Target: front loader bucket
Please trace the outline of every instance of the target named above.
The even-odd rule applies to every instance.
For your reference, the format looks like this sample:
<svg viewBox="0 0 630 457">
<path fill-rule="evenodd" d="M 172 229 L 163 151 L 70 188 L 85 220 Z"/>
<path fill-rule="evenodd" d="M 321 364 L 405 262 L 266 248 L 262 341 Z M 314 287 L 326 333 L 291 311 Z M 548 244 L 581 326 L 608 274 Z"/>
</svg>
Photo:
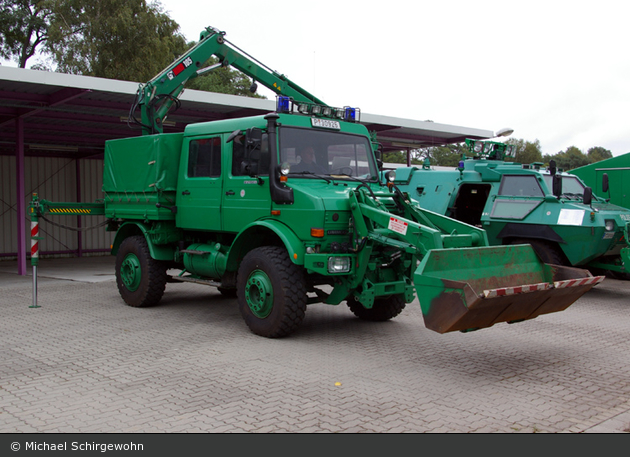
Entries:
<svg viewBox="0 0 630 457">
<path fill-rule="evenodd" d="M 439 333 L 444 333 L 458 330 L 467 331 L 489 327 L 500 322 L 514 322 L 534 318 L 542 314 L 563 311 L 594 286 L 603 280 L 603 276 L 594 277 L 586 270 L 543 263 L 530 245 L 511 245 L 475 248 L 441 249 L 429 251 L 416 270 L 414 280 L 426 327 Z"/>
</svg>

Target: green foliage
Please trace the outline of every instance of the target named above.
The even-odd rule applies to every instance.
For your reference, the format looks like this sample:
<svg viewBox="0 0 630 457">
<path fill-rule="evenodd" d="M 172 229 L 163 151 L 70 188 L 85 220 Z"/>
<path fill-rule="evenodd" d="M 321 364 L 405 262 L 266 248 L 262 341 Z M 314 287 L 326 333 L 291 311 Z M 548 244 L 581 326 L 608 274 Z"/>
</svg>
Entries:
<svg viewBox="0 0 630 457">
<path fill-rule="evenodd" d="M 545 155 L 543 158 L 544 162 L 548 164 L 550 160 L 555 160 L 557 167 L 565 171 L 580 167 L 591 163 L 590 159 L 578 148 L 574 146 L 570 146 L 565 151 L 561 151 L 554 155 Z"/>
<path fill-rule="evenodd" d="M 388 163 L 407 163 L 406 152 L 402 151 L 389 151 L 391 152 L 387 152 L 383 153 L 383 162 Z"/>
<path fill-rule="evenodd" d="M 60 72 L 141 82 L 148 81 L 186 50 L 185 38 L 179 33 L 179 25 L 166 14 L 162 12 L 162 5 L 157 1 L 149 4 L 144 0 L 100 0 L 96 2 L 84 0 L 52 0 L 54 14 L 50 24 L 47 48 L 52 54 Z"/>
<path fill-rule="evenodd" d="M 505 143 L 516 146 L 516 155 L 514 159 L 506 159 L 519 163 L 529 164 L 537 162 L 548 164 L 550 160 L 556 160 L 557 167 L 566 171 L 612 157 L 612 152 L 602 147 L 591 147 L 586 155 L 578 147 L 572 146 L 554 155 L 542 154 L 540 142 L 537 138 L 532 142 L 521 139 L 510 138 Z M 463 156 L 471 157 L 471 153 L 464 143 L 425 148 L 412 151 L 412 164 L 422 164 L 424 159 L 429 157 L 431 165 L 438 166 L 456 167 Z M 384 162 L 393 163 L 406 163 L 406 152 L 391 152 L 384 154 Z"/>
<path fill-rule="evenodd" d="M 598 162 L 602 160 L 608 159 L 613 157 L 612 152 L 602 147 L 593 147 L 587 150 L 587 155 L 592 164 L 593 163 Z"/>
<path fill-rule="evenodd" d="M 565 151 L 561 151 L 553 155 L 544 155 L 543 160 L 547 165 L 550 160 L 555 160 L 557 167 L 566 171 L 613 157 L 612 152 L 602 147 L 593 147 L 588 150 L 587 154 L 584 154 L 581 150 L 574 146 L 570 146 Z"/>
<path fill-rule="evenodd" d="M 15 61 L 20 68 L 25 68 L 28 60 L 47 39 L 47 30 L 51 15 L 50 1 L 34 0 L 0 0 L 0 57 Z"/>
<path fill-rule="evenodd" d="M 444 146 L 430 147 L 423 150 L 422 156 L 430 158 L 430 164 L 436 166 L 451 166 L 456 167 L 464 154 L 469 154 L 468 149 L 464 143 L 459 144 L 452 144 Z"/>
<path fill-rule="evenodd" d="M 179 25 L 165 13 L 159 1 L 149 3 L 145 0 L 101 0 L 97 2 L 84 0 L 0 0 L 0 57 L 16 59 L 21 67 L 25 69 L 26 61 L 35 54 L 36 48 L 41 47 L 51 55 L 57 71 L 67 73 L 131 81 L 146 82 L 158 74 L 195 43 L 187 44 L 179 31 Z M 249 92 L 253 82 L 245 75 L 228 67 L 215 70 L 201 77 L 190 81 L 187 87 L 200 90 L 262 98 L 266 98 Z M 207 65 L 215 63 L 217 59 L 211 58 Z"/>
<path fill-rule="evenodd" d="M 543 157 L 539 140 L 537 138 L 533 143 L 522 139 L 509 138 L 505 143 L 516 146 L 516 154 L 513 161 L 518 163 L 529 164 L 536 162 L 543 162 Z"/>
</svg>

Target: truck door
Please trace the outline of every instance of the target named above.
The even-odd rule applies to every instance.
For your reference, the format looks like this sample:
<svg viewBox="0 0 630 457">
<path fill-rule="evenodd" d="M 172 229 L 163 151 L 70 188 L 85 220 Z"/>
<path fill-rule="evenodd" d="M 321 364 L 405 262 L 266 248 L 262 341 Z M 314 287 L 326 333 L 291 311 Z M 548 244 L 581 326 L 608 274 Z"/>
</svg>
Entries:
<svg viewBox="0 0 630 457">
<path fill-rule="evenodd" d="M 450 208 L 453 218 L 462 222 L 472 225 L 481 227 L 481 217 L 491 189 L 491 184 L 465 183 L 461 185 L 453 207 Z"/>
<path fill-rule="evenodd" d="M 222 230 L 232 232 L 240 232 L 245 225 L 261 218 L 270 216 L 271 204 L 269 185 L 269 153 L 267 145 L 267 135 L 263 134 L 262 149 L 251 157 L 249 168 L 242 166 L 245 155 L 244 135 L 239 136 L 226 146 L 232 145 L 232 149 L 230 170 L 226 174 L 224 190 L 222 197 Z"/>
<path fill-rule="evenodd" d="M 206 230 L 221 230 L 221 216 L 220 209 L 222 185 L 221 174 L 221 150 L 222 142 L 219 136 L 214 137 L 190 139 L 187 146 L 185 141 L 180 168 L 180 178 L 178 182 L 178 209 L 176 220 L 178 226 L 185 229 Z"/>
</svg>

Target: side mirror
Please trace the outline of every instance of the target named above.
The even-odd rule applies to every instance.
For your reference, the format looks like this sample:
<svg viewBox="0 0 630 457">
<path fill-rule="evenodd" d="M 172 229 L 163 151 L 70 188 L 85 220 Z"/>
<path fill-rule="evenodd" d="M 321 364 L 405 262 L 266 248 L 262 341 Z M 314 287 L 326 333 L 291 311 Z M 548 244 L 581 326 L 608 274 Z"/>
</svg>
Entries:
<svg viewBox="0 0 630 457">
<path fill-rule="evenodd" d="M 263 133 L 261 129 L 257 128 L 250 128 L 246 130 L 245 143 L 245 157 L 241 166 L 241 172 L 250 176 L 254 176 L 258 174 L 258 161 L 260 160 L 262 141 Z"/>
<path fill-rule="evenodd" d="M 608 192 L 609 190 L 609 178 L 607 173 L 604 173 L 602 179 L 602 188 L 603 192 Z"/>
<path fill-rule="evenodd" d="M 246 148 L 248 153 L 255 150 L 260 150 L 262 142 L 262 138 L 263 134 L 262 130 L 258 128 L 249 128 L 246 132 Z"/>
<path fill-rule="evenodd" d="M 559 197 L 562 195 L 562 176 L 560 175 L 554 174 L 552 180 L 552 192 L 554 196 Z"/>
<path fill-rule="evenodd" d="M 583 198 L 583 203 L 586 205 L 591 205 L 592 201 L 592 188 L 590 187 L 586 187 L 584 191 Z"/>
</svg>

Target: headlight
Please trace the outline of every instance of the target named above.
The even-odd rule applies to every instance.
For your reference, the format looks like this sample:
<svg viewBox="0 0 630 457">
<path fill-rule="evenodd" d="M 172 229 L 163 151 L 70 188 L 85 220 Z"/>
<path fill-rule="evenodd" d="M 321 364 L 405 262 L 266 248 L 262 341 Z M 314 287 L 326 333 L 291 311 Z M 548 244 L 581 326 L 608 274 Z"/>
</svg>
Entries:
<svg viewBox="0 0 630 457">
<path fill-rule="evenodd" d="M 615 229 L 615 224 L 613 220 L 606 220 L 605 223 L 605 227 L 606 231 L 614 231 Z"/>
<path fill-rule="evenodd" d="M 328 257 L 328 273 L 346 273 L 350 271 L 351 263 L 351 257 Z"/>
</svg>

